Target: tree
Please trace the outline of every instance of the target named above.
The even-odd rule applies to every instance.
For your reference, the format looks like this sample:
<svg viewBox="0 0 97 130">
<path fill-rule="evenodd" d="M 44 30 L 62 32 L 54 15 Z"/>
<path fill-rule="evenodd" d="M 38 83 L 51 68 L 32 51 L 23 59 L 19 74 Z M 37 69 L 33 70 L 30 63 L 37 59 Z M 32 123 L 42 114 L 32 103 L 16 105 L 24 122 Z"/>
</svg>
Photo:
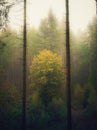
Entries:
<svg viewBox="0 0 97 130">
<path fill-rule="evenodd" d="M 27 62 L 26 58 L 27 54 L 27 29 L 26 31 L 27 28 L 26 23 L 26 19 L 27 11 L 26 13 L 27 9 L 26 11 L 27 6 L 27 2 L 28 1 L 24 0 L 24 22 L 23 26 L 24 24 L 23 29 L 23 87 L 22 91 L 23 89 L 22 98 L 22 121 L 23 125 L 22 123 L 22 129 L 25 130 L 26 130 L 26 93 L 27 79 L 26 80 L 27 74 L 26 76 L 27 72 Z"/>
<path fill-rule="evenodd" d="M 87 88 L 88 86 L 87 90 L 88 88 L 88 100 L 87 98 L 88 102 L 88 107 L 91 111 L 89 112 L 92 112 L 97 113 L 97 90 L 96 92 L 94 86 L 90 85 L 92 84 L 88 84 Z"/>
<path fill-rule="evenodd" d="M 1 0 L 0 3 L 0 30 L 5 30 L 7 25 L 9 12 L 14 3 L 15 2 L 10 2 L 7 0 Z"/>
<path fill-rule="evenodd" d="M 31 59 L 34 55 L 38 54 L 41 48 L 42 47 L 38 44 L 40 44 L 40 40 L 38 36 L 38 32 L 39 33 L 37 29 L 33 28 L 29 28 L 27 34 L 27 40 L 28 54 L 27 52 L 28 56 L 28 60 L 31 60 Z M 28 62 L 29 64 L 29 61 Z M 31 62 L 32 61 L 30 61 L 30 62 Z"/>
<path fill-rule="evenodd" d="M 67 94 L 67 128 L 68 130 L 72 130 L 71 114 L 71 66 L 70 61 L 71 63 L 70 52 L 70 37 L 69 22 L 69 0 L 66 0 L 66 80 Z"/>
<path fill-rule="evenodd" d="M 62 87 L 65 82 L 64 73 L 65 73 L 63 69 L 62 61 L 61 57 L 54 53 L 48 50 L 43 50 L 37 55 L 33 58 L 32 63 L 29 70 L 30 72 L 29 78 L 31 79 L 30 84 L 31 89 L 29 90 L 32 90 L 30 101 L 30 104 L 29 111 L 30 109 L 33 114 L 29 113 L 30 119 L 32 123 L 31 124 L 32 126 L 30 127 L 33 127 L 37 129 L 51 129 L 56 129 L 60 130 L 60 128 L 63 130 L 65 127 L 64 123 L 63 123 L 66 118 L 66 107 L 62 93 L 63 90 Z M 55 126 L 56 123 L 56 128 Z M 57 122 L 58 121 L 60 122 Z"/>
<path fill-rule="evenodd" d="M 90 58 L 90 63 L 89 61 L 90 67 L 90 75 L 89 73 L 90 77 L 90 81 L 91 83 L 95 88 L 97 93 L 97 86 L 96 88 L 97 84 L 97 59 L 96 61 L 97 57 L 97 18 L 94 18 L 93 22 L 89 25 L 88 37 L 90 46 L 90 56 L 89 54 Z"/>
<path fill-rule="evenodd" d="M 77 84 L 74 89 L 73 92 L 73 108 L 78 109 L 86 107 L 84 106 L 88 104 L 84 104 L 86 99 L 85 100 L 85 96 L 86 92 L 84 91 L 86 91 L 85 88 L 84 88 L 78 84 Z"/>
<path fill-rule="evenodd" d="M 22 65 L 21 61 L 22 55 L 22 51 L 21 44 L 22 44 L 21 40 L 17 38 L 17 33 L 9 28 L 7 28 L 6 31 L 1 33 L 0 38 L 0 72 L 1 70 L 0 77 L 0 82 L 3 82 L 1 83 L 8 81 L 6 80 L 14 82 L 15 86 L 17 86 L 20 90 L 21 86 L 21 82 L 22 72 L 21 73 L 22 69 Z"/>
<path fill-rule="evenodd" d="M 56 18 L 53 13 L 52 10 L 50 10 L 47 18 L 43 19 L 41 22 L 39 29 L 39 37 L 40 41 L 39 42 L 41 49 L 47 49 L 52 51 L 58 53 L 60 52 L 59 37 L 58 27 L 58 23 Z"/>
<path fill-rule="evenodd" d="M 17 0 L 0 0 L 0 31 L 5 30 L 6 30 L 8 22 L 9 22 L 9 14 L 10 10 L 13 6 L 14 5 L 18 4 L 23 1 Z"/>
<path fill-rule="evenodd" d="M 16 87 L 9 82 L 7 82 L 2 85 L 0 85 L 0 129 L 8 130 L 10 127 L 10 130 L 14 129 L 14 130 L 18 129 L 20 130 L 21 124 L 21 104 L 19 92 L 18 92 Z M 17 124 L 18 122 L 18 126 Z"/>
<path fill-rule="evenodd" d="M 71 36 L 73 40 L 73 43 L 71 40 L 71 74 L 72 78 L 71 76 L 72 82 L 71 80 L 72 84 L 72 87 L 75 87 L 75 85 L 80 84 L 82 86 L 84 86 L 87 82 L 88 84 L 89 78 L 89 64 L 90 56 L 89 58 L 90 52 L 89 44 L 87 38 L 87 34 L 86 32 L 81 34 L 80 33 L 80 38 L 74 37 L 73 38 L 71 34 Z"/>
<path fill-rule="evenodd" d="M 88 28 L 88 37 L 87 37 L 89 49 L 89 56 L 88 60 L 89 66 L 89 81 L 88 85 L 89 83 L 88 88 L 88 103 L 94 112 L 95 112 L 95 109 L 97 113 L 97 102 L 96 104 L 97 96 L 97 59 L 96 61 L 97 57 L 97 18 L 96 16 L 90 24 Z"/>
<path fill-rule="evenodd" d="M 63 84 L 64 79 L 63 76 L 64 78 L 64 73 L 62 65 L 62 61 L 60 57 L 55 53 L 52 52 L 48 50 L 45 50 L 41 51 L 38 55 L 33 58 L 32 65 L 30 67 L 30 77 L 31 81 L 30 86 L 34 89 L 38 90 L 39 92 L 40 97 L 44 105 L 47 106 L 48 103 L 52 101 L 53 97 L 57 97 L 61 96 L 61 88 Z"/>
</svg>

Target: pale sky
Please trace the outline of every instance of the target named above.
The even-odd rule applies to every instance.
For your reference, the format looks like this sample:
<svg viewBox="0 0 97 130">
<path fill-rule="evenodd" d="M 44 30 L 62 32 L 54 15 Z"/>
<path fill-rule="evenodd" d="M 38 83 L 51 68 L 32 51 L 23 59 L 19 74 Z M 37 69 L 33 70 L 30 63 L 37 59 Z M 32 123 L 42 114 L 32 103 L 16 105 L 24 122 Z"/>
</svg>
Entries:
<svg viewBox="0 0 97 130">
<path fill-rule="evenodd" d="M 65 0 L 26 0 L 28 1 L 27 8 L 27 21 L 28 25 L 38 27 L 42 18 L 46 17 L 50 8 L 52 8 L 52 9 L 54 13 L 58 19 L 59 20 L 61 20 L 65 15 Z M 70 26 L 73 31 L 76 32 L 79 30 L 84 30 L 87 26 L 88 24 L 96 14 L 96 7 L 95 0 L 69 0 L 70 10 Z M 14 7 L 10 13 L 10 16 L 11 26 L 17 29 L 21 27 L 21 24 L 23 20 L 22 14 L 23 10 L 22 4 L 20 4 L 15 7 Z"/>
</svg>

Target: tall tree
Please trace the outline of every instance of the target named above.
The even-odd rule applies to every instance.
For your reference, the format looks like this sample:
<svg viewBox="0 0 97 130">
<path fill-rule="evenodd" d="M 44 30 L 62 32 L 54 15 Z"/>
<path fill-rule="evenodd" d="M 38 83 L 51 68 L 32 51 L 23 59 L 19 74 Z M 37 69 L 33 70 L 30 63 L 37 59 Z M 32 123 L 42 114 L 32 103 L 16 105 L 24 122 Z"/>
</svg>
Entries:
<svg viewBox="0 0 97 130">
<path fill-rule="evenodd" d="M 22 126 L 23 124 L 22 129 L 25 130 L 26 130 L 26 45 L 27 41 L 26 36 L 26 5 L 27 1 L 25 0 L 24 1 L 24 22 L 23 35 L 23 44 L 24 42 L 23 47 L 23 90 L 22 103 L 22 115 L 23 113 L 22 118 L 22 122 L 23 120 L 22 124 L 23 122 Z"/>
<path fill-rule="evenodd" d="M 47 18 L 43 19 L 41 22 L 39 30 L 39 35 L 40 43 L 39 41 L 41 48 L 42 49 L 46 49 L 50 50 L 54 52 L 58 52 L 58 49 L 60 52 L 59 47 L 59 36 L 58 27 L 58 23 L 56 18 L 52 11 L 53 10 L 50 10 L 48 15 Z"/>
<path fill-rule="evenodd" d="M 71 74 L 70 59 L 70 39 L 69 24 L 69 0 L 66 0 L 66 80 L 67 94 L 67 130 L 72 130 L 71 114 L 71 88 L 70 90 L 71 84 Z"/>
</svg>

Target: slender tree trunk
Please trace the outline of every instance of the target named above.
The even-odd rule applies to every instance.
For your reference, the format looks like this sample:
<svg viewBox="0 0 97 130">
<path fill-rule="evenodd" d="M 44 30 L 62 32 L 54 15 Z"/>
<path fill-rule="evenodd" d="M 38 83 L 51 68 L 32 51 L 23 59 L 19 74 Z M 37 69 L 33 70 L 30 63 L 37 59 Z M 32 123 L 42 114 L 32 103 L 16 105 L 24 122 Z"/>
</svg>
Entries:
<svg viewBox="0 0 97 130">
<path fill-rule="evenodd" d="M 71 74 L 70 59 L 70 39 L 69 24 L 69 0 L 66 0 L 66 80 L 67 94 L 67 130 L 72 130 L 71 114 L 71 88 L 70 90 L 71 84 Z"/>
<path fill-rule="evenodd" d="M 24 0 L 24 22 L 23 35 L 23 90 L 22 103 L 22 130 L 26 130 L 26 64 L 27 66 L 26 61 L 26 40 L 27 42 L 26 37 L 26 0 Z"/>
<path fill-rule="evenodd" d="M 97 14 L 97 0 L 96 1 L 96 16 Z"/>
</svg>

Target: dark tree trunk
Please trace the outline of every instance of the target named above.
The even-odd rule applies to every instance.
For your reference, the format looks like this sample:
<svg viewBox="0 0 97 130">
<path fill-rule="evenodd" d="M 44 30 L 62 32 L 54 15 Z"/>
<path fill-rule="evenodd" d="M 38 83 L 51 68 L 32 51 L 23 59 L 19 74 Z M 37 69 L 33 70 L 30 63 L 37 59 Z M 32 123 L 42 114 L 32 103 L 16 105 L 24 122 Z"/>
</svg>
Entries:
<svg viewBox="0 0 97 130">
<path fill-rule="evenodd" d="M 96 16 L 97 14 L 97 0 L 96 1 Z"/>
<path fill-rule="evenodd" d="M 26 0 L 24 0 L 24 23 L 23 36 L 23 90 L 22 103 L 22 121 L 23 125 L 22 123 L 23 127 L 22 125 L 22 130 L 26 130 L 26 45 L 27 41 L 26 36 Z"/>
<path fill-rule="evenodd" d="M 71 114 L 71 88 L 70 90 L 71 84 L 71 74 L 70 59 L 70 39 L 69 24 L 69 0 L 66 0 L 66 81 L 67 95 L 67 130 L 72 130 Z"/>
</svg>

